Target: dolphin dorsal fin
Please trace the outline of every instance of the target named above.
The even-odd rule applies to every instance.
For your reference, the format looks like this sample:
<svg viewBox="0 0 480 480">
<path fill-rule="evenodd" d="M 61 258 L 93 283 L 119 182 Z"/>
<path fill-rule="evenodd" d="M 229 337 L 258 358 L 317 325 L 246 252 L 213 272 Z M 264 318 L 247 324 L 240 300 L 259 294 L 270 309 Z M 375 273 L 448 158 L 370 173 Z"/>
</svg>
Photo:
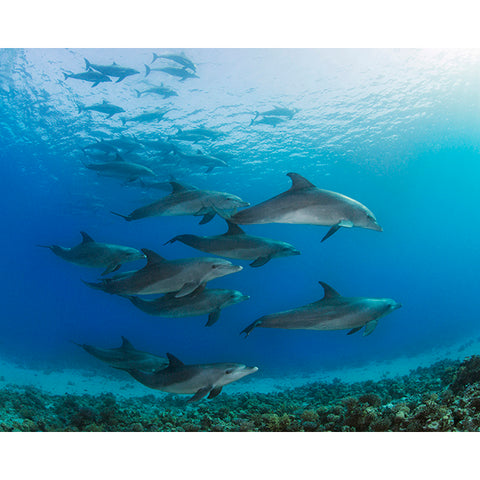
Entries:
<svg viewBox="0 0 480 480">
<path fill-rule="evenodd" d="M 115 160 L 120 162 L 124 162 L 125 161 L 123 157 L 117 152 L 116 155 Z"/>
<path fill-rule="evenodd" d="M 95 241 L 85 232 L 81 231 L 80 233 L 83 239 L 82 243 L 84 244 L 87 243 L 91 243 Z"/>
<path fill-rule="evenodd" d="M 169 182 L 172 188 L 172 193 L 174 194 L 192 190 L 195 190 L 195 187 L 194 187 L 187 185 L 182 184 L 175 181 L 171 181 Z"/>
<path fill-rule="evenodd" d="M 106 104 L 109 103 L 105 100 L 104 99 L 102 103 L 104 104 Z"/>
<path fill-rule="evenodd" d="M 153 251 L 148 249 L 141 249 L 141 250 L 145 255 L 147 259 L 147 265 L 153 265 L 168 261 L 166 259 Z"/>
<path fill-rule="evenodd" d="M 292 181 L 292 185 L 290 189 L 291 190 L 299 190 L 308 188 L 315 187 L 312 183 L 305 178 L 300 175 L 296 173 L 291 172 L 286 175 L 289 176 Z"/>
<path fill-rule="evenodd" d="M 169 361 L 169 367 L 177 367 L 184 366 L 184 363 L 181 361 L 176 357 L 170 353 L 167 353 L 166 355 Z"/>
<path fill-rule="evenodd" d="M 134 348 L 130 341 L 123 336 L 122 337 L 122 344 L 120 348 L 126 350 L 134 350 Z"/>
<path fill-rule="evenodd" d="M 246 233 L 238 226 L 239 225 L 233 223 L 226 219 L 225 220 L 228 226 L 228 231 L 223 235 L 238 235 Z"/>
<path fill-rule="evenodd" d="M 327 299 L 338 297 L 342 296 L 335 290 L 327 284 L 325 282 L 319 281 L 319 284 L 323 287 L 324 291 L 324 296 L 322 300 Z"/>
</svg>

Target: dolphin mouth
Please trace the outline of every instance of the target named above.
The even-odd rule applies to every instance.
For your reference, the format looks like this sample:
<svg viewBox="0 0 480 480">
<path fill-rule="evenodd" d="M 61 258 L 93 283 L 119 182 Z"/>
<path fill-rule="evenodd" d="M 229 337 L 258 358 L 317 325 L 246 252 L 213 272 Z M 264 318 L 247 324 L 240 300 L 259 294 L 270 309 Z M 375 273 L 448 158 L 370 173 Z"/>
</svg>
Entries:
<svg viewBox="0 0 480 480">
<path fill-rule="evenodd" d="M 371 228 L 372 230 L 380 232 L 383 232 L 383 228 L 377 223 L 375 223 Z"/>
</svg>

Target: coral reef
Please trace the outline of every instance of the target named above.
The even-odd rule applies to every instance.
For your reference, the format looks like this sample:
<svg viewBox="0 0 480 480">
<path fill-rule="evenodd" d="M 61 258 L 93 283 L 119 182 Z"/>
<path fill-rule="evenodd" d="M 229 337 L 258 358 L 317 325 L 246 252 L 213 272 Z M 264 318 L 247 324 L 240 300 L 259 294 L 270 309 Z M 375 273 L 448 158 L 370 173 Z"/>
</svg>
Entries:
<svg viewBox="0 0 480 480">
<path fill-rule="evenodd" d="M 419 368 L 401 377 L 347 384 L 336 379 L 330 383 L 318 382 L 276 393 L 266 394 L 252 392 L 233 395 L 223 394 L 212 401 L 187 404 L 185 397 L 170 395 L 161 400 L 154 394 L 133 398 L 117 397 L 113 394 L 93 395 L 49 395 L 35 388 L 7 385 L 0 390 L 0 431 L 87 431 L 102 432 L 211 431 L 215 432 L 242 431 L 292 432 L 337 431 L 343 432 L 366 431 L 380 432 L 389 431 L 480 431 L 480 357 L 473 356 L 462 362 L 446 360 L 425 368 Z"/>
</svg>

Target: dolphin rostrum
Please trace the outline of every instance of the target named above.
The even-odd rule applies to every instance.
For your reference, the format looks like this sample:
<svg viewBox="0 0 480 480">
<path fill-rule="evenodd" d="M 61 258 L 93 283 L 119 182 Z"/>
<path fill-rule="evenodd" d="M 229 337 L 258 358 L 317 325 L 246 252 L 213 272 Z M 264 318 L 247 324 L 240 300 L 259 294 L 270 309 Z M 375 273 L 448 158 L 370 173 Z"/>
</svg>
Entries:
<svg viewBox="0 0 480 480">
<path fill-rule="evenodd" d="M 353 334 L 365 326 L 364 336 L 370 335 L 377 325 L 379 319 L 398 309 L 402 305 L 391 299 L 385 298 L 343 297 L 331 287 L 325 283 L 320 281 L 325 293 L 323 298 L 316 302 L 293 309 L 264 316 L 254 322 L 241 332 L 247 337 L 255 327 L 272 328 L 318 330 L 337 330 L 350 329 L 348 335 Z"/>
<path fill-rule="evenodd" d="M 84 282 L 89 286 L 112 294 L 127 295 L 144 295 L 176 292 L 175 297 L 178 298 L 187 295 L 195 290 L 202 284 L 214 279 L 242 270 L 241 266 L 234 265 L 230 262 L 223 259 L 204 257 L 173 260 L 169 261 L 149 249 L 141 249 L 147 258 L 147 265 L 139 270 L 125 273 L 113 278 L 103 279 L 101 283 L 92 283 Z"/>
<path fill-rule="evenodd" d="M 382 231 L 373 213 L 366 207 L 357 201 L 346 196 L 332 191 L 319 189 L 305 178 L 296 173 L 287 173 L 293 183 L 289 190 L 259 204 L 238 212 L 229 218 L 231 222 L 244 225 L 249 224 L 283 223 L 292 224 L 304 224 L 332 226 L 322 240 L 323 242 L 342 227 L 359 227 L 378 231 Z"/>
<path fill-rule="evenodd" d="M 185 234 L 176 236 L 167 242 L 166 244 L 178 241 L 204 252 L 235 259 L 252 261 L 250 266 L 258 268 L 274 258 L 301 254 L 296 248 L 285 242 L 270 239 L 246 234 L 239 226 L 226 220 L 228 225 L 228 231 L 222 235 L 208 236 L 201 236 Z"/>
<path fill-rule="evenodd" d="M 230 305 L 234 305 L 250 298 L 240 292 L 235 290 L 217 289 L 206 289 L 204 284 L 191 293 L 181 298 L 176 298 L 174 293 L 170 293 L 154 300 L 146 300 L 133 296 L 126 296 L 135 306 L 147 314 L 170 318 L 177 318 L 191 316 L 198 316 L 208 314 L 208 320 L 205 326 L 212 326 L 219 318 L 222 309 Z"/>
<path fill-rule="evenodd" d="M 169 364 L 167 368 L 159 370 L 151 374 L 144 373 L 136 369 L 125 369 L 133 378 L 147 387 L 165 392 L 177 394 L 194 394 L 187 402 L 194 402 L 200 400 L 208 395 L 207 399 L 211 399 L 220 394 L 222 387 L 257 371 L 259 367 L 248 367 L 242 364 L 234 363 L 226 363 L 186 365 L 177 358 L 171 354 L 167 353 Z"/>
<path fill-rule="evenodd" d="M 138 208 L 128 215 L 124 215 L 113 212 L 112 213 L 121 217 L 128 221 L 136 220 L 154 216 L 168 216 L 185 215 L 204 216 L 199 224 L 205 224 L 212 220 L 216 213 L 228 216 L 228 212 L 236 212 L 238 208 L 250 205 L 237 196 L 228 193 L 206 190 L 202 190 L 192 186 L 171 181 L 170 183 L 172 187 L 172 193 L 153 203 L 143 207 Z"/>
<path fill-rule="evenodd" d="M 96 242 L 85 232 L 80 232 L 83 239 L 81 243 L 71 248 L 62 247 L 57 245 L 38 245 L 39 247 L 48 248 L 55 254 L 65 260 L 78 265 L 97 268 L 105 268 L 103 275 L 116 271 L 124 263 L 145 258 L 145 255 L 138 250 L 130 247 Z"/>
<path fill-rule="evenodd" d="M 134 369 L 151 372 L 160 370 L 167 367 L 168 361 L 166 358 L 157 356 L 153 354 L 137 350 L 133 346 L 126 338 L 122 336 L 122 344 L 119 348 L 106 349 L 100 348 L 85 344 L 74 343 L 84 349 L 85 351 L 101 361 L 115 368 L 122 369 Z"/>
<path fill-rule="evenodd" d="M 128 182 L 132 182 L 143 177 L 157 177 L 156 173 L 146 166 L 131 162 L 125 161 L 117 152 L 115 160 L 102 163 L 88 163 L 82 162 L 85 168 L 95 171 L 98 175 L 102 176 L 118 178 L 124 179 Z"/>
</svg>

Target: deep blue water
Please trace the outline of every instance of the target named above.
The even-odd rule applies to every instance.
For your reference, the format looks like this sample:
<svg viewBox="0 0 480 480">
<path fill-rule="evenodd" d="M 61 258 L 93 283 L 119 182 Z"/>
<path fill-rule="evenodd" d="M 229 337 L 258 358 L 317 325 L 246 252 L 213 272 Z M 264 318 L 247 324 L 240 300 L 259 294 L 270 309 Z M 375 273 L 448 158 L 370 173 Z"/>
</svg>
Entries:
<svg viewBox="0 0 480 480">
<path fill-rule="evenodd" d="M 181 81 L 157 71 L 144 79 L 144 63 L 150 64 L 153 50 L 36 50 L 0 50 L 0 177 L 2 196 L 0 354 L 35 365 L 90 366 L 98 364 L 68 340 L 108 347 L 118 345 L 123 334 L 138 348 L 160 354 L 170 351 L 187 363 L 235 361 L 258 366 L 266 375 L 286 371 L 299 373 L 412 355 L 480 336 L 478 306 L 480 137 L 480 50 L 257 50 L 185 49 L 185 54 L 196 63 L 199 78 Z M 299 256 L 275 259 L 260 268 L 250 268 L 247 262 L 231 260 L 245 268 L 241 272 L 212 281 L 210 287 L 239 289 L 252 299 L 223 310 L 218 324 L 205 329 L 206 317 L 167 319 L 147 316 L 124 299 L 87 288 L 80 279 L 94 281 L 102 271 L 69 264 L 35 244 L 77 245 L 82 229 L 98 241 L 151 249 L 170 259 L 207 255 L 181 244 L 163 246 L 164 242 L 181 233 L 209 235 L 225 232 L 225 222 L 217 217 L 206 225 L 198 225 L 199 217 L 156 217 L 128 223 L 110 214 L 110 209 L 126 213 L 165 194 L 101 177 L 83 167 L 80 147 L 104 137 L 174 135 L 176 127 L 189 128 L 204 126 L 225 132 L 225 139 L 197 144 L 206 152 L 228 158 L 229 167 L 205 173 L 205 167 L 165 164 L 143 152 L 145 161 L 164 181 L 173 173 L 177 179 L 200 187 L 231 192 L 254 205 L 291 187 L 286 172 L 298 172 L 319 187 L 346 194 L 371 208 L 385 231 L 381 233 L 360 229 L 343 229 L 321 244 L 328 227 L 274 224 L 245 226 L 245 232 L 290 242 L 303 253 Z M 380 321 L 372 336 L 346 335 L 345 331 L 328 332 L 257 329 L 245 340 L 238 333 L 260 316 L 318 300 L 324 294 L 317 281 L 324 280 L 346 296 L 391 297 L 404 306 Z M 118 63 L 141 71 L 119 83 L 103 83 L 94 88 L 79 80 L 64 80 L 63 71 L 84 72 L 84 57 L 97 64 Z M 128 117 L 158 107 L 173 108 L 160 123 L 122 125 L 119 114 L 108 120 L 99 112 L 77 113 L 77 103 L 94 104 L 105 99 L 124 108 Z M 275 104 L 301 110 L 291 119 L 276 127 L 249 124 L 255 112 L 271 109 Z M 134 90 L 148 87 L 144 80 L 174 88 L 179 95 L 165 100 L 154 96 L 136 97 Z M 143 262 L 124 265 L 120 271 L 143 266 Z"/>
</svg>

